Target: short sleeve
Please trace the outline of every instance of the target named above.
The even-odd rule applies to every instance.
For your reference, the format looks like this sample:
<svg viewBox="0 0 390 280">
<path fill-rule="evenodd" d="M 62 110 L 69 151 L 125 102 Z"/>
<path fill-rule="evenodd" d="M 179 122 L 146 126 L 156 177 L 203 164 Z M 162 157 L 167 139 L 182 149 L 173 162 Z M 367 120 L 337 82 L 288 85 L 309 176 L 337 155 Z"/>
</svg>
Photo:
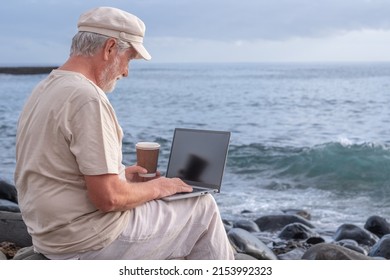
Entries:
<svg viewBox="0 0 390 280">
<path fill-rule="evenodd" d="M 70 150 L 74 155 L 79 166 L 80 173 L 86 175 L 119 174 L 119 169 L 122 159 L 121 149 L 122 137 L 122 131 L 119 125 L 113 109 L 110 104 L 99 99 L 92 99 L 81 106 L 72 118 L 70 122 L 71 139 L 70 140 Z"/>
</svg>

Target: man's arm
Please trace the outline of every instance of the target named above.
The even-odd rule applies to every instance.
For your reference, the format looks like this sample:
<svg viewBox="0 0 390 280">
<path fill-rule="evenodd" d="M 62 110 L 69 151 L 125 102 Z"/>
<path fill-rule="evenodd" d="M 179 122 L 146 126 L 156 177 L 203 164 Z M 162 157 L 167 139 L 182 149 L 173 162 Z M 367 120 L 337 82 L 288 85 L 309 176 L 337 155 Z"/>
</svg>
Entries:
<svg viewBox="0 0 390 280">
<path fill-rule="evenodd" d="M 162 177 L 142 183 L 131 183 L 120 179 L 118 175 L 114 174 L 105 174 L 103 175 L 90 176 L 84 175 L 89 197 L 92 203 L 99 209 L 104 212 L 117 211 L 122 211 L 134 208 L 150 200 L 157 199 L 179 192 L 189 192 L 193 189 L 178 178 L 173 178 L 173 179 Z"/>
</svg>

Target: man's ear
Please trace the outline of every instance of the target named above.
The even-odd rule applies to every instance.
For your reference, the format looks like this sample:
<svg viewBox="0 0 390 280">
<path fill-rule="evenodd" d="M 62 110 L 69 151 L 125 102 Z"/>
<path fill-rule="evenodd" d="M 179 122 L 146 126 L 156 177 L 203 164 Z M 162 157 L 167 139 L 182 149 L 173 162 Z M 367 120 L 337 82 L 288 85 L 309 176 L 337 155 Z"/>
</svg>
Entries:
<svg viewBox="0 0 390 280">
<path fill-rule="evenodd" d="M 109 38 L 105 43 L 103 48 L 104 60 L 109 60 L 110 57 L 113 53 L 116 48 L 116 44 L 117 44 L 115 39 L 113 38 Z"/>
</svg>

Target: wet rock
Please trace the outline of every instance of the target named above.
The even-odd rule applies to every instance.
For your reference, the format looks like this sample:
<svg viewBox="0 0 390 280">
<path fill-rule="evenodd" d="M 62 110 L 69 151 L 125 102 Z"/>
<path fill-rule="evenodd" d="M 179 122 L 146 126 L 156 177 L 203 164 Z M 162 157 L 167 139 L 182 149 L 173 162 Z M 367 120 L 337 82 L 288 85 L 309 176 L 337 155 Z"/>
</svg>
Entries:
<svg viewBox="0 0 390 280">
<path fill-rule="evenodd" d="M 12 185 L 2 180 L 0 180 L 0 199 L 2 199 L 10 201 L 16 203 L 18 203 L 17 198 L 17 192 L 15 186 Z"/>
<path fill-rule="evenodd" d="M 339 241 L 343 239 L 350 239 L 354 240 L 360 244 L 370 246 L 374 245 L 378 239 L 377 237 L 372 234 L 368 231 L 357 226 L 352 224 L 343 224 L 337 229 L 335 233 L 334 238 L 335 241 Z"/>
<path fill-rule="evenodd" d="M 372 247 L 368 254 L 369 256 L 374 257 L 382 257 L 386 259 L 390 259 L 390 234 L 386 234 L 388 235 L 385 235 L 373 246 Z"/>
<path fill-rule="evenodd" d="M 38 253 L 34 251 L 33 246 L 29 246 L 31 247 L 26 247 L 19 250 L 17 252 L 13 260 L 49 260 L 42 254 Z"/>
<path fill-rule="evenodd" d="M 276 260 L 277 258 L 271 249 L 270 249 L 262 242 L 249 232 L 243 229 L 239 228 L 232 228 L 228 233 L 228 237 L 230 242 L 237 253 L 243 253 L 251 256 L 257 259 L 262 260 Z"/>
<path fill-rule="evenodd" d="M 362 254 L 339 245 L 326 243 L 322 243 L 313 246 L 310 248 L 303 254 L 302 259 L 309 260 L 369 260 L 374 259 L 369 257 Z"/>
<path fill-rule="evenodd" d="M 19 213 L 20 211 L 20 209 L 17 203 L 4 199 L 0 199 L 0 211 L 11 212 L 15 212 Z"/>
<path fill-rule="evenodd" d="M 223 219 L 222 222 L 223 220 L 223 224 L 226 232 L 229 232 L 233 227 L 233 222 L 229 221 L 230 220 Z"/>
<path fill-rule="evenodd" d="M 325 243 L 325 239 L 323 237 L 319 236 L 311 236 L 313 237 L 309 237 L 306 241 L 307 244 L 313 245 L 321 243 Z"/>
<path fill-rule="evenodd" d="M 257 259 L 247 254 L 239 253 L 238 253 L 234 255 L 236 261 L 237 260 L 257 260 Z"/>
<path fill-rule="evenodd" d="M 301 259 L 304 254 L 306 250 L 302 248 L 296 248 L 292 250 L 283 254 L 281 254 L 277 255 L 278 259 L 283 260 L 297 260 Z"/>
<path fill-rule="evenodd" d="M 285 214 L 290 215 L 296 215 L 301 217 L 307 220 L 311 220 L 311 215 L 308 211 L 300 209 L 284 209 L 281 211 Z"/>
<path fill-rule="evenodd" d="M 28 234 L 26 225 L 25 224 L 20 213 L 17 213 L 0 211 L 0 242 L 10 242 L 15 244 L 19 247 L 27 247 L 32 245 L 32 237 Z"/>
<path fill-rule="evenodd" d="M 20 248 L 13 243 L 9 242 L 1 242 L 0 245 L 0 251 L 5 257 L 5 259 L 12 259 Z"/>
<path fill-rule="evenodd" d="M 293 223 L 287 225 L 283 228 L 278 236 L 280 238 L 288 240 L 292 239 L 297 240 L 304 240 L 314 236 L 318 235 L 308 227 L 306 225 L 299 223 Z"/>
<path fill-rule="evenodd" d="M 388 234 L 390 234 L 390 225 L 385 218 L 378 216 L 372 216 L 368 218 L 364 226 L 365 229 L 376 235 L 380 238 L 385 235 Z"/>
<path fill-rule="evenodd" d="M 255 220 L 255 222 L 259 227 L 261 231 L 278 231 L 285 227 L 286 225 L 294 223 L 300 223 L 310 228 L 314 228 L 314 227 L 310 222 L 303 218 L 299 216 L 295 215 L 266 215 Z"/>
<path fill-rule="evenodd" d="M 367 251 L 364 248 L 360 247 L 357 241 L 350 239 L 342 239 L 344 240 L 340 240 L 335 243 L 336 244 L 344 247 L 355 251 L 362 254 L 367 255 Z"/>
<path fill-rule="evenodd" d="M 259 232 L 260 230 L 258 226 L 254 221 L 246 220 L 239 220 L 235 222 L 234 223 L 234 227 L 237 228 L 241 228 L 247 230 L 249 232 Z"/>
</svg>

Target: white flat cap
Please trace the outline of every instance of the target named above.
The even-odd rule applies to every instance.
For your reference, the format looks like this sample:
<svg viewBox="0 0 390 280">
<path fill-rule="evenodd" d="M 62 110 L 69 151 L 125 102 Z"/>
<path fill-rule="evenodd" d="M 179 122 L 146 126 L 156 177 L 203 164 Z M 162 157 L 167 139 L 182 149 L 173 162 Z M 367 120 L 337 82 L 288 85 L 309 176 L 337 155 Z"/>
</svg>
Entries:
<svg viewBox="0 0 390 280">
<path fill-rule="evenodd" d="M 131 44 L 139 54 L 136 58 L 142 58 L 146 60 L 150 60 L 151 56 L 143 45 L 143 40 L 145 33 L 145 24 L 136 16 L 119 9 L 110 7 L 99 7 L 88 11 L 81 15 L 78 22 L 78 30 L 96 33 L 123 40 Z"/>
</svg>

